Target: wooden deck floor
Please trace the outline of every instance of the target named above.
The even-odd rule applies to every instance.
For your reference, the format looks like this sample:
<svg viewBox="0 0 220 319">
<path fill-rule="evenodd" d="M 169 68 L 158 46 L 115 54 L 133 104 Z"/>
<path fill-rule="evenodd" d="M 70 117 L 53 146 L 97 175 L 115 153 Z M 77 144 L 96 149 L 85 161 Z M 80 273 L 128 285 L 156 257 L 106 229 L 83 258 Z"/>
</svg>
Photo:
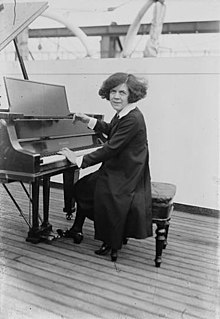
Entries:
<svg viewBox="0 0 220 319">
<path fill-rule="evenodd" d="M 71 239 L 61 239 L 53 241 L 51 245 L 43 243 L 35 245 L 25 241 L 28 228 L 0 184 L 0 230 L 1 234 L 0 243 L 1 250 L 0 267 L 0 319 L 24 319 L 28 318 L 47 319 L 90 319 L 94 318 L 111 319 L 155 319 L 159 318 L 180 319 L 220 319 L 219 268 L 220 253 L 219 248 L 219 220 L 213 217 L 196 215 L 174 211 L 170 228 L 167 248 L 164 252 L 161 268 L 154 268 L 155 242 L 154 237 L 139 241 L 130 239 L 128 244 L 120 251 L 117 263 L 112 263 L 109 256 L 100 257 L 94 254 L 94 250 L 101 244 L 93 239 L 93 226 L 91 221 L 86 221 L 84 229 L 85 238 L 80 245 L 74 245 Z M 66 220 L 62 211 L 63 205 L 62 191 L 54 188 L 51 195 L 50 220 L 54 228 L 69 228 L 72 222 Z M 19 184 L 10 184 L 22 208 L 27 212 L 29 206 L 24 194 L 19 191 Z"/>
</svg>

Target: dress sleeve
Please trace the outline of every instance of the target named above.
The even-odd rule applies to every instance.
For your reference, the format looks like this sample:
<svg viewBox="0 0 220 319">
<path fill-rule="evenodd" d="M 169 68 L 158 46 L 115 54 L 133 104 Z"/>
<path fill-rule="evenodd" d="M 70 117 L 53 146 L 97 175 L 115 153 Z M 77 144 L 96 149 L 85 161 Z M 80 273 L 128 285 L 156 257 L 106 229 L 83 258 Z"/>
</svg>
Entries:
<svg viewBox="0 0 220 319">
<path fill-rule="evenodd" d="M 107 122 L 101 120 L 97 120 L 96 124 L 94 128 L 95 131 L 103 133 L 108 136 L 111 128 L 111 123 L 107 123 Z"/>
<path fill-rule="evenodd" d="M 86 155 L 83 157 L 82 168 L 98 164 L 98 163 L 103 162 L 110 159 L 111 158 L 117 156 L 117 154 L 123 150 L 129 142 L 137 133 L 139 126 L 138 120 L 137 117 L 133 116 L 126 116 L 119 120 L 118 126 L 116 131 L 113 135 L 103 146 L 103 147 L 91 153 Z"/>
</svg>

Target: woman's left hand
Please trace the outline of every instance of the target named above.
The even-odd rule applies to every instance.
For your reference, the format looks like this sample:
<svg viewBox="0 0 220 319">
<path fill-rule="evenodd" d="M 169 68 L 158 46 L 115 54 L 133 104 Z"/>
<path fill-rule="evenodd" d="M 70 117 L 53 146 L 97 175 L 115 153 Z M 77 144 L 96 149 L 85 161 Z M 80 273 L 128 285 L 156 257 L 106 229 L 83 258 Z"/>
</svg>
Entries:
<svg viewBox="0 0 220 319">
<path fill-rule="evenodd" d="M 64 155 L 71 163 L 76 164 L 76 157 L 75 153 L 68 148 L 65 148 L 61 149 L 59 152 L 58 150 L 58 154 Z"/>
</svg>

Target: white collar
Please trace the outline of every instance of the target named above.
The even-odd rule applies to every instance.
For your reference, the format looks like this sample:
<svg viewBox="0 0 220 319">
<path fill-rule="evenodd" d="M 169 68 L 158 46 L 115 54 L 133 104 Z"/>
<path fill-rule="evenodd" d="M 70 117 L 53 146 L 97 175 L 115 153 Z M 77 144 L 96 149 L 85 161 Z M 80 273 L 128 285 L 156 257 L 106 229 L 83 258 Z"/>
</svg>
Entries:
<svg viewBox="0 0 220 319">
<path fill-rule="evenodd" d="M 125 116 L 131 111 L 136 108 L 136 106 L 133 102 L 133 104 L 129 104 L 122 109 L 118 114 L 119 119 Z"/>
</svg>

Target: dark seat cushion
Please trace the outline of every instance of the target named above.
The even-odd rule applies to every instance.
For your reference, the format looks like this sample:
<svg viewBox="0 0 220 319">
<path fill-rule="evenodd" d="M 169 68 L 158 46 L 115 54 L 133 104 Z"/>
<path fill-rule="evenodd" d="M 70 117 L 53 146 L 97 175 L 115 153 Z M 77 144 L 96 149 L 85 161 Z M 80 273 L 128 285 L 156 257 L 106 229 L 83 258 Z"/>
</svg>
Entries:
<svg viewBox="0 0 220 319">
<path fill-rule="evenodd" d="M 151 182 L 151 186 L 152 200 L 153 204 L 156 203 L 160 203 L 167 204 L 172 200 L 175 195 L 176 191 L 176 186 L 173 184 L 166 183 L 160 182 Z"/>
</svg>

